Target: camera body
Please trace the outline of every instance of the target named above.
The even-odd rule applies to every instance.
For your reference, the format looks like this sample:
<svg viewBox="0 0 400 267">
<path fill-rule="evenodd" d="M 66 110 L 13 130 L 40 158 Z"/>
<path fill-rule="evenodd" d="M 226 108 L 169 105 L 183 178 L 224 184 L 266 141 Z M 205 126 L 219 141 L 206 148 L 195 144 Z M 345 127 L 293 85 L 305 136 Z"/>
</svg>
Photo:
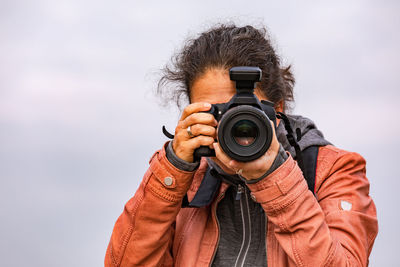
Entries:
<svg viewBox="0 0 400 267">
<path fill-rule="evenodd" d="M 276 115 L 273 103 L 265 100 L 260 101 L 254 94 L 256 83 L 260 81 L 262 73 L 260 68 L 256 67 L 239 66 L 231 68 L 229 72 L 231 80 L 236 82 L 236 94 L 226 103 L 213 104 L 210 110 L 206 112 L 212 114 L 218 122 L 217 134 L 219 143 L 223 151 L 230 157 L 238 161 L 246 162 L 254 160 L 265 154 L 271 144 L 273 135 L 273 130 L 270 121 L 271 120 L 276 129 Z M 203 156 L 215 156 L 215 151 L 205 146 L 203 146 L 195 150 L 193 158 L 198 159 Z"/>
</svg>

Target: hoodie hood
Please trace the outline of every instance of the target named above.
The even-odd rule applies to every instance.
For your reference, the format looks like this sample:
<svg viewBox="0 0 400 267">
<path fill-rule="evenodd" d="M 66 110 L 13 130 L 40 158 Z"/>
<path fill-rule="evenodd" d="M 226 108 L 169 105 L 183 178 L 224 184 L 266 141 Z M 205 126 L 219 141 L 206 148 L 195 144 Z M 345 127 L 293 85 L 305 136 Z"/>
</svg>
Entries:
<svg viewBox="0 0 400 267">
<path fill-rule="evenodd" d="M 321 131 L 317 129 L 315 123 L 311 120 L 307 118 L 297 115 L 286 115 L 288 118 L 293 132 L 296 132 L 296 129 L 299 128 L 301 132 L 301 138 L 298 142 L 299 146 L 302 151 L 307 148 L 311 146 L 323 146 L 332 144 L 325 139 Z M 296 153 L 294 148 L 289 143 L 286 136 L 287 132 L 284 125 L 284 122 L 281 121 L 276 129 L 276 133 L 278 141 L 282 144 L 283 148 L 291 154 L 293 158 L 296 158 Z"/>
</svg>

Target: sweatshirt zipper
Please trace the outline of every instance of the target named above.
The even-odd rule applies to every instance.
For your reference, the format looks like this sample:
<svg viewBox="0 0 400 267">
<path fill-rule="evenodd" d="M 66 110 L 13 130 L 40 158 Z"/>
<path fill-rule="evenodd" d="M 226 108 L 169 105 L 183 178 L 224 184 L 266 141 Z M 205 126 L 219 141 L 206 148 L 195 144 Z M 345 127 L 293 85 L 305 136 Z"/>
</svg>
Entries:
<svg viewBox="0 0 400 267">
<path fill-rule="evenodd" d="M 239 184 L 237 187 L 237 191 L 236 195 L 235 200 L 240 200 L 241 198 L 241 196 L 244 190 L 244 187 L 243 186 Z"/>
<path fill-rule="evenodd" d="M 240 205 L 242 218 L 243 228 L 243 233 L 242 244 L 237 258 L 235 263 L 235 267 L 240 267 L 244 266 L 245 260 L 250 246 L 251 240 L 251 224 L 248 199 L 247 195 L 247 191 L 246 188 L 239 184 L 237 188 L 237 192 L 236 199 L 240 201 Z"/>
</svg>

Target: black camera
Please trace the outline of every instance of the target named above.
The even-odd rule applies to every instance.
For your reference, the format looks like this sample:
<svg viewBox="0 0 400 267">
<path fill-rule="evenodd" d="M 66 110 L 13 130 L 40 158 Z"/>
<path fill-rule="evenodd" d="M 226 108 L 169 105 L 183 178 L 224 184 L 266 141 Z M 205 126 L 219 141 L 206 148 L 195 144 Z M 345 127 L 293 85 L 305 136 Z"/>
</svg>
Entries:
<svg viewBox="0 0 400 267">
<path fill-rule="evenodd" d="M 217 128 L 218 136 L 218 142 L 225 153 L 230 157 L 238 161 L 245 162 L 254 160 L 262 156 L 269 149 L 273 135 L 273 130 L 269 120 L 273 120 L 276 129 L 276 115 L 273 103 L 265 100 L 260 101 L 254 94 L 256 83 L 260 81 L 262 73 L 260 68 L 256 67 L 238 66 L 230 69 L 229 72 L 231 80 L 236 82 L 236 93 L 227 103 L 213 104 L 211 108 L 207 113 L 211 113 L 219 123 Z M 206 146 L 202 146 L 195 150 L 193 158 L 198 159 L 203 156 L 215 156 L 215 151 Z"/>
</svg>

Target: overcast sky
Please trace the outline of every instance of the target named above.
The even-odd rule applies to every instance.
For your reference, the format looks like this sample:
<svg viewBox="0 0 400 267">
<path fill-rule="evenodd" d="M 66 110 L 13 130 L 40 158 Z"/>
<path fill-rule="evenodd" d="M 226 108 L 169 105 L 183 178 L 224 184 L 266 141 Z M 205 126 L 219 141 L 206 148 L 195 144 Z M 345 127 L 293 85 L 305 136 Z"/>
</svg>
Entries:
<svg viewBox="0 0 400 267">
<path fill-rule="evenodd" d="M 296 102 L 293 113 L 305 115 L 313 119 L 331 142 L 342 148 L 360 153 L 367 159 L 367 174 L 371 183 L 371 194 L 377 206 L 380 231 L 370 258 L 370 266 L 398 266 L 400 183 L 397 158 L 400 147 L 399 103 L 400 65 L 400 2 L 395 1 L 274 1 L 144 1 L 60 0 L 56 1 L 0 0 L 0 255 L 3 266 L 101 266 L 113 226 L 128 199 L 132 197 L 148 165 L 149 158 L 167 140 L 160 131 L 163 124 L 173 132 L 179 114 L 177 109 L 162 109 L 152 93 L 156 85 L 159 71 L 188 36 L 193 36 L 217 22 L 235 21 L 239 24 L 267 25 L 276 48 L 285 63 L 292 64 L 297 81 L 295 89 Z"/>
</svg>

